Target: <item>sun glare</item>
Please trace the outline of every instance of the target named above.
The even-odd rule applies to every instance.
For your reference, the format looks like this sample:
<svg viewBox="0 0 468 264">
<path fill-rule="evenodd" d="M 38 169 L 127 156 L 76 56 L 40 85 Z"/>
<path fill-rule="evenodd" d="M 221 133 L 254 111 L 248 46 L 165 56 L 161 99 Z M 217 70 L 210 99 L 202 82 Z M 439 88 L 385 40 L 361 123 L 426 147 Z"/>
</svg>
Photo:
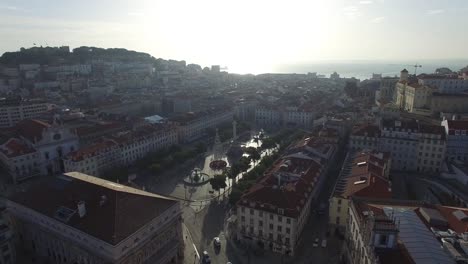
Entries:
<svg viewBox="0 0 468 264">
<path fill-rule="evenodd" d="M 144 19 L 143 30 L 151 50 L 163 50 L 167 53 L 177 54 L 181 57 L 207 65 L 218 64 L 228 67 L 230 72 L 247 73 L 259 73 L 269 71 L 275 61 L 295 61 L 302 60 L 301 54 L 320 54 L 331 28 L 330 22 L 331 4 L 321 1 L 188 1 L 176 0 L 172 1 L 157 2 L 147 7 L 148 11 L 156 15 Z M 171 41 L 164 43 L 157 42 L 157 39 L 166 39 Z M 156 28 L 161 36 L 152 35 Z M 202 54 L 200 57 L 193 54 Z"/>
</svg>

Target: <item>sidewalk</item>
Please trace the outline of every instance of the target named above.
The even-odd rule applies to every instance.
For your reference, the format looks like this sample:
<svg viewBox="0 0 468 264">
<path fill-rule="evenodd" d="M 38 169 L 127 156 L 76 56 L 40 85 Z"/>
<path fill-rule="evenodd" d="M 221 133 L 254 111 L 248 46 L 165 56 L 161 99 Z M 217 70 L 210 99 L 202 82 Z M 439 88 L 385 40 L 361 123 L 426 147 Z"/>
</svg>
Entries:
<svg viewBox="0 0 468 264">
<path fill-rule="evenodd" d="M 185 224 L 182 225 L 182 230 L 185 247 L 184 250 L 184 256 L 183 263 L 186 264 L 194 264 L 199 263 L 199 259 L 198 257 L 201 253 L 196 251 L 195 246 L 190 233 L 187 228 Z"/>
</svg>

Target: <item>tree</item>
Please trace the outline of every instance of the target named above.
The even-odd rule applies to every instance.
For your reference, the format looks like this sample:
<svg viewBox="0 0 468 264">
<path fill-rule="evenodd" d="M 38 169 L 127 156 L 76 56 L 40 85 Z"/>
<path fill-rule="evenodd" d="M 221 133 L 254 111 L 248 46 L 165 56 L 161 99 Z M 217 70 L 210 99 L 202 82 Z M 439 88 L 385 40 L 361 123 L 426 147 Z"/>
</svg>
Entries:
<svg viewBox="0 0 468 264">
<path fill-rule="evenodd" d="M 269 149 L 273 148 L 277 146 L 277 143 L 271 138 L 266 138 L 262 140 L 262 143 L 261 148 L 264 149 Z"/>
<path fill-rule="evenodd" d="M 452 70 L 446 67 L 441 67 L 443 68 L 437 68 L 435 72 L 437 74 L 444 74 L 442 75 L 448 74 L 452 74 L 453 72 Z"/>
<path fill-rule="evenodd" d="M 238 164 L 239 164 L 240 171 L 243 172 L 247 171 L 250 167 L 250 159 L 248 157 L 242 156 L 244 157 L 241 157 Z"/>
<path fill-rule="evenodd" d="M 228 176 L 230 179 L 234 179 L 241 171 L 240 165 L 238 163 L 234 163 L 234 165 L 233 163 L 229 170 Z"/>
<path fill-rule="evenodd" d="M 158 163 L 153 163 L 155 164 L 151 164 L 148 169 L 153 173 L 155 173 L 155 174 L 160 172 L 161 170 L 161 165 Z"/>
<path fill-rule="evenodd" d="M 248 149 L 247 147 L 246 153 L 249 154 L 249 158 L 254 161 L 254 162 L 259 160 L 261 157 L 261 155 L 257 149 L 253 147 L 249 147 Z"/>
<path fill-rule="evenodd" d="M 243 193 L 242 191 L 237 188 L 233 188 L 229 196 L 229 203 L 233 205 L 237 203 L 240 199 Z"/>
<path fill-rule="evenodd" d="M 461 69 L 460 68 L 460 73 L 462 73 L 462 74 L 466 72 L 468 72 L 468 66 L 465 67 Z"/>
<path fill-rule="evenodd" d="M 219 192 L 221 188 L 222 189 L 223 189 L 227 187 L 226 180 L 226 176 L 222 174 L 218 175 L 215 175 L 211 180 L 210 178 L 210 183 L 213 189 Z"/>
<path fill-rule="evenodd" d="M 196 144 L 195 149 L 197 153 L 202 153 L 206 152 L 207 148 L 207 146 L 202 142 L 200 142 Z"/>
</svg>

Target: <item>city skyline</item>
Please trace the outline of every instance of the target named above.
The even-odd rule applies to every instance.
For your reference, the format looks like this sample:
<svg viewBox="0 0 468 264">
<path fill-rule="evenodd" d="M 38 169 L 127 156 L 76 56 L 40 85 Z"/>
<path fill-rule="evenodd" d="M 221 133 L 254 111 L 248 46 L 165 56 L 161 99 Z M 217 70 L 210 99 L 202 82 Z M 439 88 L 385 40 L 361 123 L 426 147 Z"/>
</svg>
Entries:
<svg viewBox="0 0 468 264">
<path fill-rule="evenodd" d="M 36 1 L 1 1 L 0 2 L 1 24 L 0 34 L 5 37 L 0 45 L 0 53 L 17 50 L 21 47 L 66 45 L 73 48 L 78 46 L 121 47 L 149 53 L 156 57 L 180 60 L 203 65 L 220 64 L 228 67 L 230 72 L 249 73 L 269 72 L 276 64 L 309 63 L 329 61 L 374 60 L 398 60 L 413 61 L 453 59 L 460 58 L 468 41 L 468 36 L 458 33 L 458 25 L 466 24 L 468 19 L 464 14 L 468 9 L 468 3 L 461 1 L 444 2 L 440 1 L 388 1 L 381 0 L 369 1 L 293 1 L 256 2 L 200 1 L 195 2 L 183 1 L 134 1 L 130 3 L 125 1 L 73 2 L 50 1 L 46 4 Z"/>
</svg>

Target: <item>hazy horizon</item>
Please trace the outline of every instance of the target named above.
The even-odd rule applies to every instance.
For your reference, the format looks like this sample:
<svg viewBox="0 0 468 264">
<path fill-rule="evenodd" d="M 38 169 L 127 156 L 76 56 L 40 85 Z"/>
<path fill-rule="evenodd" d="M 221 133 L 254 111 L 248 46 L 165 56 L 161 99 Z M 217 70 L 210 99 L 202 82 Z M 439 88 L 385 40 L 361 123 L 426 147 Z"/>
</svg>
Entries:
<svg viewBox="0 0 468 264">
<path fill-rule="evenodd" d="M 358 1 L 343 0 L 327 1 L 310 0 L 280 1 L 218 1 L 212 0 L 190 1 L 181 0 L 165 1 L 136 0 L 131 2 L 118 0 L 68 2 L 55 0 L 44 2 L 36 0 L 26 1 L 0 0 L 0 34 L 2 38 L 0 53 L 18 50 L 22 47 L 41 46 L 87 46 L 124 48 L 148 53 L 157 58 L 181 60 L 206 66 L 213 65 L 227 66 L 230 72 L 249 73 L 270 72 L 278 65 L 350 62 L 401 62 L 422 63 L 428 60 L 446 61 L 464 59 L 468 43 L 468 35 L 462 33 L 460 26 L 468 24 L 468 1 L 459 0 L 445 1 L 364 0 Z"/>
</svg>

